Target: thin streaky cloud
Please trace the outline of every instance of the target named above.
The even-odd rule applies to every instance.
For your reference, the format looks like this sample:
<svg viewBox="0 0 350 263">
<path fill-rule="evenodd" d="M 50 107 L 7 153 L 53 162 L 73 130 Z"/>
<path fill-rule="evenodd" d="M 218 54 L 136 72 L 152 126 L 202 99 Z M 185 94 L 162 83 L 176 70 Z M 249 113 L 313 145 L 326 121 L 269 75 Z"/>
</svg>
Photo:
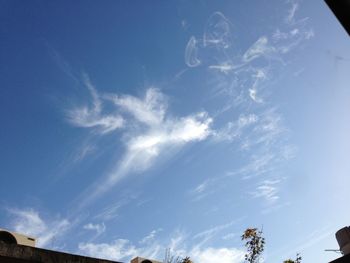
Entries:
<svg viewBox="0 0 350 263">
<path fill-rule="evenodd" d="M 250 127 L 254 127 L 254 124 L 258 122 L 260 117 L 253 113 L 249 114 L 243 114 L 239 116 L 237 120 L 232 122 L 228 122 L 225 126 L 219 129 L 215 130 L 212 131 L 212 137 L 214 141 L 231 141 L 238 140 L 245 131 L 245 129 L 249 128 Z"/>
<path fill-rule="evenodd" d="M 299 3 L 297 1 L 291 0 L 290 2 L 289 0 L 290 6 L 291 4 L 289 11 L 288 9 L 288 13 L 285 19 L 286 23 L 291 24 L 293 24 L 295 21 L 295 15 L 297 11 L 299 8 Z"/>
<path fill-rule="evenodd" d="M 209 18 L 206 24 L 203 35 L 203 46 L 206 47 L 214 46 L 219 48 L 223 48 L 225 49 L 229 48 L 232 42 L 231 29 L 232 25 L 231 23 L 225 16 L 222 12 L 214 12 Z"/>
<path fill-rule="evenodd" d="M 92 242 L 80 243 L 78 247 L 79 251 L 77 252 L 90 256 L 114 260 L 122 260 L 127 261 L 134 257 L 139 256 L 147 258 L 156 258 L 160 259 L 164 257 L 164 252 L 168 250 L 173 255 L 179 256 L 180 258 L 189 255 L 193 261 L 206 263 L 219 262 L 230 263 L 239 263 L 243 262 L 245 252 L 238 248 L 232 247 L 216 247 L 204 246 L 201 244 L 192 245 L 191 246 L 186 233 L 176 231 L 166 240 L 155 239 L 151 242 L 144 243 L 138 242 L 139 245 L 135 245 L 130 241 L 126 239 L 117 239 L 108 243 L 94 243 Z"/>
<path fill-rule="evenodd" d="M 244 62 L 248 63 L 249 62 L 262 56 L 268 56 L 275 52 L 275 48 L 270 45 L 269 42 L 268 37 L 264 36 L 262 36 L 244 53 L 242 58 Z"/>
<path fill-rule="evenodd" d="M 75 154 L 73 160 L 74 162 L 78 162 L 83 160 L 84 159 L 88 156 L 95 152 L 97 149 L 95 145 L 91 143 L 85 143 Z"/>
<path fill-rule="evenodd" d="M 59 51 L 55 48 L 48 42 L 46 41 L 45 43 L 49 54 L 59 69 L 67 76 L 77 84 L 81 82 L 80 77 L 79 79 L 78 74 L 75 73 L 71 65 L 70 64 Z"/>
<path fill-rule="evenodd" d="M 154 241 L 156 237 L 159 233 L 163 231 L 162 227 L 157 229 L 153 230 L 146 236 L 139 241 L 140 244 L 148 244 Z"/>
<path fill-rule="evenodd" d="M 91 97 L 92 101 L 91 100 L 92 107 L 86 106 L 82 106 L 73 108 L 66 111 L 66 117 L 68 121 L 73 125 L 78 127 L 87 128 L 95 128 L 102 134 L 111 132 L 124 126 L 124 119 L 118 114 L 102 115 L 102 103 L 100 98 L 95 88 L 92 84 L 87 74 L 83 74 L 83 82 L 85 86 L 88 90 Z"/>
<path fill-rule="evenodd" d="M 84 225 L 83 228 L 83 229 L 93 231 L 97 232 L 96 233 L 96 235 L 100 235 L 106 231 L 106 227 L 104 223 L 103 222 L 99 224 L 97 223 L 89 223 Z"/>
<path fill-rule="evenodd" d="M 62 238 L 72 226 L 72 222 L 65 218 L 59 218 L 48 220 L 44 220 L 38 211 L 32 208 L 27 208 L 23 209 L 8 209 L 8 213 L 12 216 L 12 219 L 9 226 L 17 232 L 25 234 L 33 237 L 37 239 L 37 245 L 40 247 L 55 247 L 54 243 L 58 238 Z"/>
<path fill-rule="evenodd" d="M 201 241 L 197 242 L 197 245 L 201 245 L 212 239 L 218 235 L 218 234 L 223 232 L 223 231 L 228 229 L 235 225 L 244 219 L 244 217 L 239 217 L 241 218 L 236 219 L 224 224 L 218 225 L 215 226 L 198 233 L 193 236 L 193 239 L 199 240 Z"/>
<path fill-rule="evenodd" d="M 81 205 L 85 205 L 107 191 L 122 179 L 130 174 L 144 172 L 155 163 L 155 160 L 161 157 L 164 150 L 167 149 L 167 154 L 171 154 L 171 149 L 175 150 L 189 143 L 205 140 L 211 133 L 211 127 L 212 120 L 206 112 L 200 112 L 183 117 L 169 117 L 167 99 L 165 95 L 155 88 L 147 89 L 143 98 L 127 95 L 106 94 L 102 96 L 105 101 L 111 101 L 116 106 L 117 116 L 123 115 L 122 119 L 127 123 L 122 131 L 124 135 L 124 141 L 125 151 L 122 157 L 117 161 L 117 165 L 106 175 L 101 178 L 86 191 L 87 195 Z M 106 118 L 100 114 L 103 105 L 97 92 L 90 82 L 86 80 L 89 89 L 93 100 L 93 106 L 92 113 L 94 122 L 84 122 L 86 128 L 92 128 Z M 113 127 L 107 126 L 108 131 Z"/>
<path fill-rule="evenodd" d="M 276 202 L 279 198 L 279 194 L 278 196 L 279 191 L 279 187 L 278 186 L 281 182 L 281 180 L 280 179 L 274 180 L 263 180 L 256 188 L 254 192 L 250 192 L 251 196 L 254 198 L 262 198 L 271 203 Z"/>
<path fill-rule="evenodd" d="M 151 127 L 158 126 L 163 122 L 167 108 L 167 104 L 165 95 L 155 88 L 151 87 L 146 92 L 144 98 L 139 98 L 129 95 L 124 95 L 120 96 L 112 94 L 106 95 L 105 94 L 104 98 L 111 101 L 124 112 L 129 113 L 135 118 L 138 122 L 146 124 Z"/>
<path fill-rule="evenodd" d="M 199 48 L 198 47 L 198 42 L 197 40 L 193 35 L 189 40 L 186 47 L 185 52 L 185 62 L 188 67 L 196 67 L 200 65 L 201 63 L 200 59 L 198 57 L 198 52 Z"/>
<path fill-rule="evenodd" d="M 239 235 L 236 233 L 227 233 L 229 234 L 225 234 L 222 238 L 224 240 L 230 240 L 235 238 Z"/>
<path fill-rule="evenodd" d="M 168 147 L 181 147 L 190 142 L 200 141 L 205 139 L 209 134 L 211 119 L 200 113 L 201 114 L 165 122 L 163 128 L 159 127 L 159 128 L 131 138 L 126 144 L 126 152 L 117 166 L 114 171 L 109 174 L 104 182 L 98 184 L 97 188 L 90 194 L 90 198 L 100 195 L 112 187 L 123 178 L 131 173 L 138 173 L 146 170 L 153 165 L 154 161 L 160 156 L 162 151 Z"/>
<path fill-rule="evenodd" d="M 103 207 L 101 211 L 96 212 L 95 216 L 94 214 L 94 219 L 98 220 L 102 220 L 107 221 L 114 219 L 120 215 L 121 213 L 121 209 L 131 203 L 133 199 L 136 199 L 133 197 L 123 197 L 118 201 L 111 204 L 105 207 Z"/>
</svg>

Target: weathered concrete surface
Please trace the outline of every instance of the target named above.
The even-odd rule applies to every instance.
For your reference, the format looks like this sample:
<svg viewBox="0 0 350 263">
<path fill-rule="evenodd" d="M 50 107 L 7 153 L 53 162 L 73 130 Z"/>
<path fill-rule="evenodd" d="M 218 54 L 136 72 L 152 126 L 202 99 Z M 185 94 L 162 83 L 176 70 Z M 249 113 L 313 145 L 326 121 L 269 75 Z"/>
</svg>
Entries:
<svg viewBox="0 0 350 263">
<path fill-rule="evenodd" d="M 120 263 L 120 262 L 105 260 L 71 254 L 60 252 L 43 249 L 32 247 L 13 244 L 7 244 L 0 241 L 0 263 L 11 263 Z"/>
</svg>

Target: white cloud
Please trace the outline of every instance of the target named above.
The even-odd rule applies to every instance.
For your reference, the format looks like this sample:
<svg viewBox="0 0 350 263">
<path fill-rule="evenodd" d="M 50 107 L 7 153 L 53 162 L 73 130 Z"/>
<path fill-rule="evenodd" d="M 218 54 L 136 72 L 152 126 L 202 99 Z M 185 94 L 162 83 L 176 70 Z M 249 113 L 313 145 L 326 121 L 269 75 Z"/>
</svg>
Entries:
<svg viewBox="0 0 350 263">
<path fill-rule="evenodd" d="M 256 187 L 255 191 L 250 194 L 255 198 L 262 198 L 269 202 L 274 202 L 278 200 L 279 199 L 278 192 L 279 192 L 278 185 L 281 181 L 279 180 L 264 180 Z"/>
<path fill-rule="evenodd" d="M 267 145 L 274 142 L 281 131 L 277 114 L 268 119 L 267 114 L 251 114 L 246 125 L 234 122 L 230 122 L 222 128 L 214 131 L 210 128 L 212 120 L 206 112 L 194 114 L 182 117 L 171 117 L 168 110 L 167 98 L 157 88 L 149 88 L 146 92 L 144 97 L 110 94 L 100 96 L 86 75 L 84 81 L 90 92 L 92 99 L 92 107 L 82 107 L 75 111 L 70 119 L 74 125 L 89 128 L 97 128 L 104 133 L 123 127 L 122 134 L 124 141 L 125 151 L 115 166 L 110 171 L 104 179 L 97 183 L 92 192 L 87 199 L 87 202 L 109 189 L 127 175 L 137 172 L 142 172 L 153 166 L 156 160 L 163 157 L 164 150 L 169 153 L 190 142 L 201 141 L 212 135 L 213 140 L 233 141 L 240 137 L 245 127 L 253 126 L 254 130 L 250 136 L 245 136 L 240 148 L 245 149 L 262 144 Z M 237 63 L 233 63 L 226 55 L 224 60 L 220 61 L 219 56 L 216 64 L 208 67 L 226 73 L 238 67 L 240 69 L 234 74 L 235 82 L 230 86 L 242 88 L 240 95 L 244 94 L 245 100 L 250 99 L 258 103 L 264 102 L 261 96 L 260 84 L 267 79 L 267 70 L 269 66 L 265 68 L 256 68 L 251 62 L 261 57 L 268 61 L 299 43 L 299 37 L 302 33 L 302 28 L 299 24 L 288 29 L 288 33 L 276 31 L 272 38 L 275 42 L 270 42 L 270 37 L 265 35 L 258 38 L 243 55 L 235 56 Z M 185 61 L 189 67 L 194 67 L 202 63 L 198 57 L 199 48 L 215 48 L 218 52 L 228 48 L 232 42 L 231 35 L 231 23 L 221 12 L 215 12 L 210 16 L 205 27 L 202 40 L 193 36 L 189 39 L 185 52 Z M 115 108 L 115 114 L 102 115 L 104 101 L 113 101 Z M 289 20 L 293 19 L 298 7 L 297 3 L 289 12 Z M 279 41 L 292 39 L 291 43 L 286 44 Z M 226 74 L 228 78 L 232 74 Z M 254 117 L 259 115 L 259 119 Z"/>
<path fill-rule="evenodd" d="M 217 141 L 232 141 L 237 139 L 241 136 L 245 129 L 253 125 L 259 121 L 259 117 L 255 114 L 243 114 L 239 116 L 237 120 L 233 122 L 229 122 L 222 128 L 212 132 L 213 139 Z"/>
<path fill-rule="evenodd" d="M 128 198 L 124 198 L 116 202 L 111 204 L 106 207 L 103 208 L 102 211 L 98 212 L 94 217 L 95 219 L 110 220 L 116 218 L 119 214 L 121 208 L 126 205 L 130 202 L 130 199 Z"/>
<path fill-rule="evenodd" d="M 228 175 L 232 176 L 238 174 L 242 174 L 243 176 L 242 178 L 246 180 L 266 173 L 272 170 L 273 170 L 273 162 L 275 157 L 273 153 L 267 152 L 268 153 L 264 153 L 256 155 L 252 155 L 250 160 L 249 163 L 241 168 L 234 172 L 230 172 Z"/>
<path fill-rule="evenodd" d="M 120 115 L 116 114 L 106 115 L 102 115 L 102 103 L 96 90 L 92 84 L 88 76 L 85 73 L 83 77 L 83 82 L 89 91 L 92 99 L 92 107 L 85 106 L 79 107 L 74 108 L 67 111 L 67 120 L 73 125 L 78 127 L 89 128 L 97 128 L 99 132 L 103 133 L 107 133 L 115 130 L 122 127 L 124 123 L 123 119 Z"/>
<path fill-rule="evenodd" d="M 268 38 L 266 36 L 262 36 L 244 53 L 242 58 L 244 62 L 249 62 L 253 60 L 262 56 L 267 56 L 274 52 L 275 52 L 275 48 L 269 44 Z"/>
<path fill-rule="evenodd" d="M 186 19 L 182 19 L 181 22 L 181 27 L 185 30 L 187 30 L 188 26 L 189 27 L 188 23 Z"/>
<path fill-rule="evenodd" d="M 191 193 L 194 195 L 202 194 L 207 188 L 210 181 L 211 180 L 205 180 L 205 181 L 196 186 L 192 191 L 191 189 Z"/>
<path fill-rule="evenodd" d="M 160 228 L 153 230 L 146 236 L 140 241 L 140 244 L 146 244 L 151 242 L 154 241 L 155 238 L 158 233 L 162 231 L 162 229 Z"/>
<path fill-rule="evenodd" d="M 75 163 L 81 161 L 89 155 L 96 151 L 96 146 L 92 144 L 86 143 L 77 151 L 73 159 Z"/>
<path fill-rule="evenodd" d="M 263 99 L 258 96 L 258 90 L 261 83 L 267 79 L 267 73 L 265 69 L 261 68 L 256 68 L 258 69 L 255 69 L 251 77 L 253 81 L 251 88 L 249 88 L 249 97 L 254 101 L 257 103 L 263 103 Z"/>
<path fill-rule="evenodd" d="M 161 124 L 157 125 L 144 133 L 141 133 L 129 139 L 126 143 L 126 151 L 123 157 L 117 166 L 108 176 L 106 181 L 99 185 L 96 191 L 90 196 L 97 195 L 107 190 L 125 176 L 132 172 L 139 172 L 144 171 L 153 165 L 155 161 L 166 148 L 168 153 L 170 153 L 173 147 L 179 147 L 183 146 L 187 143 L 191 142 L 204 140 L 210 133 L 210 123 L 213 121 L 204 113 L 200 113 L 198 114 L 178 119 L 172 119 L 164 120 Z"/>
<path fill-rule="evenodd" d="M 39 214 L 39 212 L 29 208 L 21 210 L 19 209 L 8 209 L 9 213 L 14 217 L 11 223 L 11 227 L 17 232 L 31 236 L 37 239 L 37 245 L 40 247 L 54 246 L 49 242 L 57 241 L 57 238 L 62 237 L 72 224 L 66 219 L 57 219 L 49 220 L 45 221 Z"/>
<path fill-rule="evenodd" d="M 122 261 L 129 261 L 136 256 L 140 256 L 153 259 L 156 258 L 160 258 L 163 254 L 166 248 L 157 241 L 159 240 L 154 240 L 156 234 L 152 234 L 152 239 L 149 239 L 145 242 L 141 242 L 151 235 L 146 236 L 139 242 L 140 246 L 136 246 L 130 241 L 126 239 L 117 239 L 111 242 L 107 243 L 103 243 L 83 242 L 78 245 L 79 252 L 89 256 L 112 260 Z"/>
<path fill-rule="evenodd" d="M 295 1 L 290 1 L 291 5 L 290 10 L 289 8 L 288 13 L 285 19 L 286 21 L 286 23 L 291 24 L 295 22 L 295 15 L 299 7 L 299 4 Z"/>
<path fill-rule="evenodd" d="M 83 108 L 79 108 L 69 111 L 67 115 L 69 121 L 74 125 L 78 127 L 89 128 L 97 127 L 101 132 L 102 133 L 107 133 L 117 129 L 123 126 L 123 119 L 119 116 L 108 116 L 100 117 L 96 116 L 96 113 L 92 111 L 88 108 L 86 107 L 81 107 Z"/>
<path fill-rule="evenodd" d="M 214 12 L 209 18 L 206 24 L 203 36 L 203 45 L 204 47 L 209 46 L 213 46 L 221 48 L 226 49 L 232 44 L 231 31 L 231 24 L 229 20 L 225 17 L 223 13 L 219 12 Z"/>
<path fill-rule="evenodd" d="M 102 96 L 103 100 L 110 101 L 114 104 L 118 113 L 115 116 L 125 115 L 124 121 L 125 125 L 122 131 L 125 147 L 125 152 L 117 164 L 107 175 L 103 181 L 99 181 L 89 190 L 89 194 L 82 202 L 82 206 L 86 204 L 115 185 L 121 179 L 131 173 L 145 171 L 154 164 L 156 159 L 160 158 L 165 149 L 168 155 L 179 148 L 191 142 L 201 141 L 205 139 L 210 135 L 211 131 L 210 127 L 212 120 L 205 111 L 178 118 L 168 116 L 167 111 L 168 106 L 166 97 L 157 88 L 149 88 L 146 92 L 143 98 L 127 95 L 119 96 L 115 94 L 107 94 Z M 105 118 L 100 116 L 102 105 L 99 95 L 91 85 L 88 85 L 92 95 L 94 103 L 93 115 L 95 123 Z M 87 129 L 92 126 L 86 125 Z M 107 126 L 113 130 L 112 126 Z"/>
<path fill-rule="evenodd" d="M 171 236 L 169 244 L 167 247 L 169 250 L 171 252 L 178 255 L 179 256 L 186 256 L 187 252 L 186 253 L 185 245 L 188 234 L 183 231 L 180 231 L 178 230 Z"/>
<path fill-rule="evenodd" d="M 279 30 L 281 29 L 275 29 L 277 30 L 273 33 L 272 38 L 275 42 L 277 41 L 289 39 L 291 36 L 289 32 L 283 32 Z"/>
<path fill-rule="evenodd" d="M 161 260 L 167 249 L 172 255 L 182 257 L 189 256 L 194 262 L 207 263 L 219 262 L 230 263 L 238 263 L 243 262 L 244 256 L 244 251 L 233 247 L 232 248 L 226 247 L 202 247 L 203 242 L 198 243 L 194 246 L 189 245 L 186 234 L 182 232 L 176 231 L 173 236 L 170 237 L 169 242 L 157 240 L 153 231 L 151 233 L 152 239 L 145 242 L 137 242 L 142 246 L 136 246 L 128 240 L 124 239 L 118 239 L 108 243 L 80 243 L 78 247 L 80 252 L 89 256 L 115 260 L 122 260 L 127 261 L 136 256 L 140 256 L 148 258 Z M 143 240 L 151 235 L 149 235 L 142 239 Z"/>
<path fill-rule="evenodd" d="M 257 90 L 255 88 L 251 88 L 250 90 L 249 88 L 249 95 L 252 100 L 258 103 L 262 103 L 263 101 L 262 99 L 257 96 Z"/>
<path fill-rule="evenodd" d="M 73 70 L 71 66 L 61 54 L 52 46 L 47 42 L 46 43 L 47 49 L 53 60 L 61 71 L 64 73 L 71 79 L 76 83 L 79 83 L 80 81 L 76 74 Z"/>
<path fill-rule="evenodd" d="M 296 20 L 296 14 L 299 9 L 300 5 L 299 6 L 299 1 L 295 0 L 288 1 L 289 7 L 285 20 L 287 26 L 283 31 L 279 28 L 276 29 L 272 36 L 272 39 L 275 44 L 275 49 L 278 53 L 282 55 L 287 53 L 301 44 L 305 41 L 310 39 L 314 36 L 314 32 L 312 28 L 307 28 L 308 17 Z"/>
<path fill-rule="evenodd" d="M 201 62 L 198 57 L 198 53 L 199 49 L 198 46 L 198 42 L 194 36 L 192 36 L 189 40 L 186 47 L 185 52 L 185 62 L 188 67 L 196 67 L 200 65 L 201 63 Z"/>
<path fill-rule="evenodd" d="M 235 233 L 229 233 L 225 235 L 222 237 L 222 239 L 227 240 L 229 240 L 237 237 L 237 234 Z"/>
<path fill-rule="evenodd" d="M 241 220 L 242 220 L 242 218 L 238 218 L 240 219 L 233 220 L 230 222 L 225 224 L 217 225 L 211 228 L 205 230 L 193 236 L 194 239 L 199 240 L 200 240 L 198 244 L 197 242 L 197 246 L 200 245 L 201 245 L 213 238 L 219 233 L 226 229 L 231 227 Z"/>
<path fill-rule="evenodd" d="M 99 235 L 100 235 L 105 232 L 106 228 L 105 224 L 104 223 L 98 224 L 89 223 L 85 225 L 84 224 L 83 229 L 88 230 L 96 231 L 96 234 Z"/>
<path fill-rule="evenodd" d="M 282 116 L 275 111 L 277 110 L 272 108 L 267 110 L 260 115 L 260 119 L 259 123 L 254 129 L 255 140 L 255 144 L 259 144 L 261 143 L 267 145 L 272 144 L 278 140 L 278 139 L 282 133 L 287 132 L 287 131 L 283 124 Z"/>
<path fill-rule="evenodd" d="M 234 66 L 233 64 L 227 62 L 223 62 L 223 63 L 215 65 L 211 65 L 210 64 L 209 69 L 212 69 L 217 70 L 223 73 L 227 74 L 233 70 L 241 66 L 241 65 Z"/>
<path fill-rule="evenodd" d="M 121 260 L 128 257 L 129 258 L 133 257 L 139 254 L 139 250 L 127 240 L 123 239 L 118 239 L 110 243 L 80 243 L 78 246 L 79 250 L 83 253 L 90 256 L 104 259 L 117 260 Z"/>
<path fill-rule="evenodd" d="M 131 114 L 138 121 L 142 123 L 146 124 L 151 127 L 154 126 L 159 125 L 163 122 L 167 108 L 166 97 L 157 89 L 152 87 L 147 89 L 145 95 L 143 99 L 128 95 L 119 96 L 110 94 L 103 97 L 112 101 L 116 106 L 120 107 L 123 111 Z"/>
<path fill-rule="evenodd" d="M 238 120 L 237 122 L 238 128 L 242 129 L 243 128 L 248 126 L 249 125 L 256 123 L 259 119 L 259 117 L 257 115 L 253 114 L 250 114 L 246 115 L 240 115 Z"/>
<path fill-rule="evenodd" d="M 191 259 L 195 260 L 193 262 L 208 263 L 212 263 L 216 262 L 225 263 L 238 263 L 243 262 L 245 252 L 236 248 L 215 248 L 209 247 L 204 249 L 196 248 L 192 250 L 191 251 Z"/>
</svg>

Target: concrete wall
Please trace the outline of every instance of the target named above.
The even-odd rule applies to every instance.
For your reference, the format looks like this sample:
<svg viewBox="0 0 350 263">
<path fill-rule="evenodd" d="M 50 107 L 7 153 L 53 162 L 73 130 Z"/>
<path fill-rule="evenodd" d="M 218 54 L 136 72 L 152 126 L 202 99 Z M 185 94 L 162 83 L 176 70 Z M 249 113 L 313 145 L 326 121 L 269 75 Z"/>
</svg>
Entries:
<svg viewBox="0 0 350 263">
<path fill-rule="evenodd" d="M 120 263 L 120 262 L 105 260 L 71 254 L 54 251 L 48 250 L 27 246 L 18 245 L 14 244 L 7 244 L 0 241 L 0 263 L 11 263 Z"/>
</svg>

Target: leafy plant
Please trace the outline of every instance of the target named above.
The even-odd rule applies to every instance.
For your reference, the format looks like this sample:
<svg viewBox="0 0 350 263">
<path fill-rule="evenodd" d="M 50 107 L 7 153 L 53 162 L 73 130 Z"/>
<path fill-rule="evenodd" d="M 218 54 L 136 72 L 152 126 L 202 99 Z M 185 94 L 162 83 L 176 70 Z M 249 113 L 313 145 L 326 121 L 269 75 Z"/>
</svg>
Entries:
<svg viewBox="0 0 350 263">
<path fill-rule="evenodd" d="M 295 260 L 289 259 L 284 261 L 283 263 L 301 263 L 302 258 L 299 253 L 297 253 L 296 258 Z"/>
<path fill-rule="evenodd" d="M 247 249 L 247 253 L 245 255 L 245 261 L 250 263 L 254 263 L 258 262 L 261 255 L 264 250 L 265 243 L 265 239 L 262 235 L 263 233 L 261 229 L 260 231 L 256 228 L 247 228 L 241 237 L 242 241 L 246 241 L 245 245 Z"/>
<path fill-rule="evenodd" d="M 190 259 L 190 257 L 187 257 L 183 258 L 181 263 L 193 263 Z"/>
</svg>

